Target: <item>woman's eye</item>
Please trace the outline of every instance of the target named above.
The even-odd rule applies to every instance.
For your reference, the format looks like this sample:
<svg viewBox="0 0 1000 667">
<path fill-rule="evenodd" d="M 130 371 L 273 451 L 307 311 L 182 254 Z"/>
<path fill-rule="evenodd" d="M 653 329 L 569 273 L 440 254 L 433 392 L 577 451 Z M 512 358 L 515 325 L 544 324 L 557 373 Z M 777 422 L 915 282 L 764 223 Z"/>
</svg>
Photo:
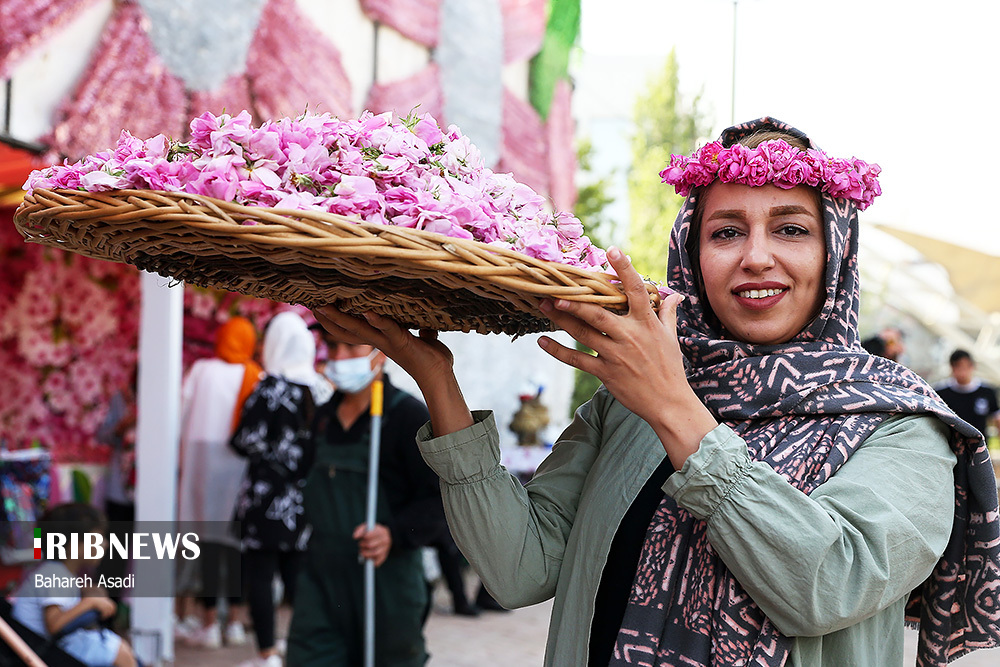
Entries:
<svg viewBox="0 0 1000 667">
<path fill-rule="evenodd" d="M 735 228 L 727 227 L 726 228 L 722 228 L 716 231 L 712 235 L 712 239 L 731 239 L 736 237 L 739 233 Z"/>
<path fill-rule="evenodd" d="M 807 235 L 810 233 L 805 228 L 795 225 L 785 225 L 779 229 L 779 234 L 790 237 Z"/>
</svg>

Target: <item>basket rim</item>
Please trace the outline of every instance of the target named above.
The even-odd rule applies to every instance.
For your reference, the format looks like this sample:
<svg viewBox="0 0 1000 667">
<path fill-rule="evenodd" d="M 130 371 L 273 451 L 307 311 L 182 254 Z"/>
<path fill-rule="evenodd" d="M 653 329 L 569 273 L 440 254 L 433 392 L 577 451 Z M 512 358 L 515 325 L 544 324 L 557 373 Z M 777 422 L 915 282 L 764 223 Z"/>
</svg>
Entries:
<svg viewBox="0 0 1000 667">
<path fill-rule="evenodd" d="M 485 250 L 494 255 L 550 272 L 572 274 L 578 277 L 605 283 L 617 291 L 620 283 L 616 275 L 603 271 L 590 270 L 558 262 L 531 257 L 520 252 L 479 241 L 448 236 L 443 234 L 394 225 L 376 223 L 334 213 L 322 211 L 245 205 L 193 193 L 140 189 L 125 189 L 94 192 L 70 189 L 36 188 L 26 194 L 14 215 L 15 222 L 33 217 L 59 217 L 44 213 L 54 207 L 44 207 L 38 211 L 28 210 L 38 205 L 35 199 L 36 192 L 56 198 L 91 199 L 107 203 L 131 197 L 157 197 L 175 202 L 184 208 L 186 201 L 195 202 L 195 206 L 202 206 L 220 216 L 212 226 L 221 231 L 231 231 L 252 226 L 234 221 L 224 210 L 229 209 L 265 223 L 269 220 L 286 227 L 288 221 L 302 224 L 303 228 L 295 230 L 309 234 L 313 226 L 330 225 L 352 233 L 359 229 L 364 230 L 369 242 L 385 234 L 389 234 L 426 240 L 440 246 L 448 245 L 473 252 Z M 98 218 L 106 216 L 109 211 L 99 211 L 78 203 L 76 207 L 85 212 L 89 209 L 90 215 L 80 216 Z M 131 217 L 138 219 L 149 219 L 156 216 L 142 215 L 143 211 L 136 210 Z M 63 205 L 67 213 L 74 211 L 74 205 Z M 647 290 L 654 291 L 655 287 L 647 280 Z M 224 229 L 223 224 L 233 224 L 233 230 Z M 280 221 L 274 220 L 274 216 L 281 217 Z"/>
<path fill-rule="evenodd" d="M 594 304 L 618 313 L 626 311 L 629 298 L 620 280 L 613 274 L 537 258 L 483 242 L 322 211 L 245 205 L 191 193 L 136 189 L 98 191 L 38 188 L 28 192 L 14 214 L 15 226 L 26 241 L 58 248 L 98 259 L 127 263 L 181 281 L 291 303 L 316 304 L 318 298 L 348 299 L 355 307 L 369 297 L 360 297 L 359 285 L 379 283 L 382 279 L 416 280 L 445 295 L 413 307 L 414 321 L 445 322 L 446 330 L 507 331 L 538 331 L 544 316 L 534 311 L 542 299 L 553 298 Z M 466 290 L 487 301 L 508 303 L 500 312 L 488 306 L 480 314 L 464 300 L 452 310 L 449 290 Z M 272 283 L 273 276 L 247 274 L 230 262 L 238 255 L 255 265 L 259 259 L 292 281 Z M 660 300 L 660 284 L 644 278 L 644 286 L 654 307 Z M 343 273 L 343 282 L 309 278 L 310 270 L 326 272 Z M 212 267 L 213 257 L 219 258 L 218 272 L 194 270 L 200 256 Z M 390 305 L 391 301 L 382 301 L 393 313 L 406 313 L 406 306 Z M 419 294 L 406 288 L 399 293 Z"/>
</svg>

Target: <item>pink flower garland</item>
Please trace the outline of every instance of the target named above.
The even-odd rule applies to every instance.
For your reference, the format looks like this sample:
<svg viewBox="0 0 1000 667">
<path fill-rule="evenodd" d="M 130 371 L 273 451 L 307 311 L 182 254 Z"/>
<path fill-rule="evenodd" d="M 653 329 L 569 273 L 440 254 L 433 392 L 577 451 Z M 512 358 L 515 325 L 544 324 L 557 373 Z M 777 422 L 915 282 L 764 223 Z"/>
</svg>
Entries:
<svg viewBox="0 0 1000 667">
<path fill-rule="evenodd" d="M 677 193 L 682 196 L 688 195 L 692 188 L 708 185 L 715 180 L 757 187 L 770 183 L 784 189 L 805 185 L 815 187 L 835 198 L 843 198 L 854 202 L 859 210 L 865 210 L 882 191 L 877 179 L 882 169 L 876 164 L 869 164 L 856 158 L 847 159 L 831 158 L 824 152 L 816 149 L 800 150 L 779 139 L 764 142 L 753 149 L 737 143 L 727 148 L 717 141 L 705 145 L 690 156 L 672 155 L 670 166 L 659 173 L 663 183 L 674 185 Z"/>
<path fill-rule="evenodd" d="M 498 174 L 485 167 L 478 149 L 453 125 L 445 133 L 428 114 L 396 120 L 389 114 L 363 114 L 360 119 L 340 120 L 328 114 L 308 114 L 295 118 L 284 118 L 253 128 L 250 114 L 244 111 L 236 116 L 204 114 L 191 122 L 191 142 L 178 144 L 161 135 L 142 141 L 123 131 L 115 149 L 98 153 L 73 164 L 59 165 L 31 173 L 24 188 L 61 188 L 102 191 L 128 188 L 186 192 L 248 205 L 324 211 L 375 223 L 402 226 L 481 242 L 531 256 L 591 270 L 607 270 L 605 253 L 584 236 L 581 223 L 570 214 L 547 212 L 545 199 L 507 174 Z"/>
</svg>

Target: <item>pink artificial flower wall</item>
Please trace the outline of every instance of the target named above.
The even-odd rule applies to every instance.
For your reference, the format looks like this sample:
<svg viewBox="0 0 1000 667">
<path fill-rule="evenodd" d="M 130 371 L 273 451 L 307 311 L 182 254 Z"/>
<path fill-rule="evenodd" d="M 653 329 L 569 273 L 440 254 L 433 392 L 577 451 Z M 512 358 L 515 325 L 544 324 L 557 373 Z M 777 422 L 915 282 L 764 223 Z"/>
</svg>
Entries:
<svg viewBox="0 0 1000 667">
<path fill-rule="evenodd" d="M 127 380 L 136 360 L 139 293 L 135 270 L 127 266 L 92 259 L 24 243 L 12 224 L 13 208 L 0 208 L 0 434 L 11 448 L 29 446 L 34 440 L 50 448 L 57 461 L 102 462 L 109 452 L 95 441 L 94 434 L 105 415 L 111 394 Z"/>
<path fill-rule="evenodd" d="M 11 450 L 38 444 L 47 448 L 58 463 L 106 463 L 110 452 L 94 435 L 105 417 L 112 395 L 130 379 L 137 360 L 140 288 L 138 271 L 129 265 L 103 261 L 23 242 L 12 223 L 14 208 L 0 206 L 0 437 Z M 215 329 L 234 314 L 249 317 L 261 333 L 269 318 L 290 306 L 225 292 L 186 287 L 184 302 L 184 370 L 199 358 L 213 355 Z"/>
</svg>

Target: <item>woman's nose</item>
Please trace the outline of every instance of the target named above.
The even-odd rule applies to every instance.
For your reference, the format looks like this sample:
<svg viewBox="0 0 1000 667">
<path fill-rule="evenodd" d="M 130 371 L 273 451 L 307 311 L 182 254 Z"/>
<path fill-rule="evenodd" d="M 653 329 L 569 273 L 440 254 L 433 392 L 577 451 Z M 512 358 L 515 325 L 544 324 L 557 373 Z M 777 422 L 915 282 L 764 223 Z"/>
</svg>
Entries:
<svg viewBox="0 0 1000 667">
<path fill-rule="evenodd" d="M 774 257 L 770 242 L 766 234 L 754 233 L 747 235 L 740 267 L 752 272 L 761 272 L 774 266 Z"/>
</svg>

